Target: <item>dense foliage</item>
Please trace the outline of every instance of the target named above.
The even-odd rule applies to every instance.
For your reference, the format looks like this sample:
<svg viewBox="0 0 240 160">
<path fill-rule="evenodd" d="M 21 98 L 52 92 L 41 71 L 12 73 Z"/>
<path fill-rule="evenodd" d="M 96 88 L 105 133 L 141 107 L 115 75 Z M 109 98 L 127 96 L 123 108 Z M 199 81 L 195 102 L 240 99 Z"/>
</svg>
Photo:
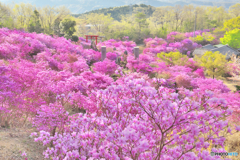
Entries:
<svg viewBox="0 0 240 160">
<path fill-rule="evenodd" d="M 220 38 L 220 41 L 223 43 L 221 44 L 225 44 L 226 46 L 226 44 L 233 48 L 238 49 L 240 48 L 240 29 L 235 28 L 237 29 L 235 29 L 228 32 L 227 31 L 223 38 Z"/>
<path fill-rule="evenodd" d="M 82 37 L 86 35 L 97 35 L 104 36 L 105 40 L 112 39 L 122 39 L 124 36 L 128 36 L 130 40 L 132 40 L 138 44 L 143 42 L 143 40 L 150 37 L 152 38 L 156 37 L 166 38 L 169 33 L 174 31 L 181 32 L 192 32 L 194 29 L 195 17 L 195 13 L 197 14 L 196 23 L 196 30 L 201 30 L 205 29 L 218 28 L 217 31 L 218 36 L 222 36 L 226 31 L 238 28 L 239 4 L 232 5 L 229 9 L 226 9 L 222 6 L 218 7 L 214 6 L 207 6 L 182 5 L 165 2 L 161 2 L 161 6 L 161 7 L 151 7 L 153 6 L 143 4 L 119 7 L 105 8 L 88 12 L 80 16 L 78 15 L 73 16 L 70 11 L 66 6 L 52 7 L 48 6 L 36 8 L 34 5 L 22 3 L 9 6 L 7 6 L 0 2 L 0 26 L 6 27 L 12 29 L 23 29 L 30 32 L 44 33 L 50 35 L 58 35 L 59 37 L 63 36 L 68 39 L 76 40 L 75 36 Z M 219 43 L 214 40 L 217 38 L 209 33 L 205 35 L 199 35 L 191 40 L 200 44 L 204 45 L 207 43 Z M 177 34 L 175 38 L 181 40 L 185 39 L 181 34 Z M 232 3 L 224 4 L 225 5 L 229 5 Z M 142 18 L 138 18 L 140 14 Z"/>
</svg>

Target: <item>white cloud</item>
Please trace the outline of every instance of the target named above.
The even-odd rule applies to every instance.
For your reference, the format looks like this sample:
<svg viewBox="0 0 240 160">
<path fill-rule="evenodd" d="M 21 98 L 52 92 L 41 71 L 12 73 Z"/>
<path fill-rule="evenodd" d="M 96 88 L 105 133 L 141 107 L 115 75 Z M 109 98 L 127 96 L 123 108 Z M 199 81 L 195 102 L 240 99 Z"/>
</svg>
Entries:
<svg viewBox="0 0 240 160">
<path fill-rule="evenodd" d="M 92 8 L 92 9 L 102 7 L 102 5 L 97 5 L 93 7 Z"/>
</svg>

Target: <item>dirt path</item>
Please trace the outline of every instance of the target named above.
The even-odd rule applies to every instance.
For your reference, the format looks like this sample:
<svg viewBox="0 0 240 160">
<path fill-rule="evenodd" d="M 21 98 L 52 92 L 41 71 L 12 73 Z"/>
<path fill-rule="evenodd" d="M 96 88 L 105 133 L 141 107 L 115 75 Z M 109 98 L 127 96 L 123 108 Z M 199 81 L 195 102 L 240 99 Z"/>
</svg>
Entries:
<svg viewBox="0 0 240 160">
<path fill-rule="evenodd" d="M 35 132 L 30 128 L 13 128 L 9 129 L 3 128 L 0 127 L 0 160 L 22 160 L 26 159 L 21 156 L 24 151 L 26 152 L 28 160 L 44 160 L 44 157 L 42 156 L 43 150 L 43 146 L 37 143 L 31 138 L 28 136 L 32 133 L 30 132 Z"/>
<path fill-rule="evenodd" d="M 222 80 L 225 85 L 232 91 L 234 91 L 232 92 L 236 91 L 236 87 L 234 86 L 239 85 L 240 87 L 240 77 L 239 79 L 231 77 L 229 78 L 220 78 L 222 77 L 218 78 L 220 77 L 216 78 Z"/>
</svg>

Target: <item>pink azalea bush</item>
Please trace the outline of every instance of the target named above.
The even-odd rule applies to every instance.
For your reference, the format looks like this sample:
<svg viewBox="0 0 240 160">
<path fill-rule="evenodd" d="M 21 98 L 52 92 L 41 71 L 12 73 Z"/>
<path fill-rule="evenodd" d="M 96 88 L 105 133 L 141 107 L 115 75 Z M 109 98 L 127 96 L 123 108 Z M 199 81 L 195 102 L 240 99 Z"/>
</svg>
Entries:
<svg viewBox="0 0 240 160">
<path fill-rule="evenodd" d="M 207 150 L 210 140 L 214 144 L 222 146 L 220 149 L 214 148 L 211 151 L 226 151 L 223 149 L 225 138 L 218 135 L 221 130 L 227 127 L 228 123 L 220 119 L 231 114 L 231 110 L 215 110 L 213 106 L 218 104 L 226 108 L 226 102 L 222 99 L 216 99 L 212 97 L 210 93 L 200 94 L 200 92 L 191 92 L 188 90 L 182 90 L 181 95 L 171 92 L 167 88 L 162 87 L 157 90 L 152 87 L 142 79 L 136 79 L 126 78 L 122 86 L 114 85 L 110 86 L 105 90 L 101 90 L 94 93 L 92 105 L 95 105 L 97 109 L 95 111 L 73 117 L 69 126 L 63 134 L 57 132 L 53 137 L 49 132 L 41 131 L 35 141 L 45 141 L 44 146 L 52 141 L 54 148 L 49 148 L 44 152 L 45 158 L 77 159 L 98 158 L 103 157 L 109 159 L 169 159 L 184 159 L 188 158 L 193 159 L 205 158 L 210 159 L 215 159 L 221 157 L 212 157 Z M 213 134 L 205 134 L 212 129 L 214 129 Z M 198 137 L 197 140 L 193 137 Z"/>
<path fill-rule="evenodd" d="M 159 45 L 166 44 L 167 43 L 165 39 L 164 41 L 164 39 L 155 37 L 154 39 L 150 38 L 145 39 L 144 42 L 146 46 L 146 48 L 154 48 Z"/>
<path fill-rule="evenodd" d="M 136 47 L 136 43 L 132 41 L 119 41 L 112 39 L 110 39 L 110 40 L 98 43 L 97 46 L 100 51 L 101 46 L 107 46 L 105 47 L 114 49 L 115 47 L 115 51 L 119 53 L 119 55 L 122 55 L 124 51 L 127 51 L 129 53 L 133 53 L 133 48 Z"/>
<path fill-rule="evenodd" d="M 34 118 L 33 125 L 34 126 L 40 131 L 42 130 L 47 131 L 51 133 L 56 130 L 57 127 L 59 133 L 63 129 L 66 124 L 68 120 L 68 113 L 61 105 L 57 104 L 52 104 L 52 103 L 49 105 L 43 105 L 38 109 L 36 117 Z"/>
<path fill-rule="evenodd" d="M 211 142 L 219 148 L 210 148 L 215 152 L 224 152 L 225 137 L 219 135 L 226 129 L 229 133 L 228 121 L 236 123 L 239 119 L 239 93 L 232 93 L 221 81 L 205 78 L 203 71 L 193 59 L 189 59 L 178 65 L 167 65 L 155 56 L 162 51 L 167 52 L 179 50 L 184 53 L 190 53 L 198 46 L 188 39 L 181 39 L 182 34 L 171 34 L 175 41 L 170 43 L 163 39 L 158 38 L 145 40 L 149 48 L 144 49 L 144 54 L 140 54 L 137 60 L 133 55 L 133 48 L 137 45 L 133 42 L 129 41 L 109 40 L 98 44 L 99 48 L 104 45 L 114 50 L 107 53 L 105 61 L 101 61 L 101 53 L 90 49 L 86 49 L 80 44 L 71 42 L 62 37 L 52 37 L 47 35 L 0 28 L 0 123 L 8 122 L 16 125 L 27 121 L 31 122 L 38 132 L 32 134 L 37 142 L 42 142 L 46 148 L 44 152 L 45 158 L 54 159 L 189 159 L 220 159 L 220 157 L 211 157 L 208 150 Z M 126 68 L 117 65 L 115 61 L 118 56 L 127 60 Z M 119 76 L 115 80 L 110 76 L 115 73 Z M 161 78 L 161 74 L 168 74 L 168 78 Z M 236 130 L 240 130 L 240 127 L 236 126 Z M 85 40 L 80 38 L 80 42 Z"/>
<path fill-rule="evenodd" d="M 162 44 L 163 45 L 158 45 L 153 48 L 145 48 L 143 51 L 143 53 L 148 54 L 155 53 L 155 54 L 163 52 L 167 53 L 172 52 L 174 52 L 178 50 L 180 52 L 184 54 L 188 54 L 186 53 L 188 52 L 192 53 L 195 49 L 201 47 L 201 45 L 197 45 L 199 44 L 193 42 L 189 39 L 185 39 L 179 42 L 169 43 L 170 44 L 166 43 Z"/>
<path fill-rule="evenodd" d="M 191 85 L 195 88 L 201 89 L 199 90 L 202 92 L 206 92 L 204 91 L 208 90 L 218 93 L 226 93 L 230 92 L 230 90 L 226 85 L 225 86 L 221 80 L 214 79 L 208 78 L 202 79 L 204 78 L 196 78 L 191 81 Z"/>
<path fill-rule="evenodd" d="M 153 67 L 150 66 L 151 63 L 154 64 L 154 59 L 153 57 L 146 54 L 140 54 L 139 57 L 139 59 L 135 59 L 135 57 L 133 56 L 128 56 L 127 61 L 128 62 L 127 65 L 128 68 L 133 71 L 140 72 L 148 74 L 152 72 L 153 71 Z"/>
<path fill-rule="evenodd" d="M 104 74 L 110 75 L 114 74 L 117 68 L 117 66 L 115 62 L 116 61 L 112 61 L 108 59 L 107 59 L 102 62 L 97 62 L 93 64 L 93 70 L 94 72 L 98 72 Z"/>
<path fill-rule="evenodd" d="M 167 41 L 170 43 L 174 42 L 178 42 L 183 40 L 187 37 L 183 34 L 185 33 L 176 32 L 172 32 L 168 34 L 167 37 Z"/>
</svg>

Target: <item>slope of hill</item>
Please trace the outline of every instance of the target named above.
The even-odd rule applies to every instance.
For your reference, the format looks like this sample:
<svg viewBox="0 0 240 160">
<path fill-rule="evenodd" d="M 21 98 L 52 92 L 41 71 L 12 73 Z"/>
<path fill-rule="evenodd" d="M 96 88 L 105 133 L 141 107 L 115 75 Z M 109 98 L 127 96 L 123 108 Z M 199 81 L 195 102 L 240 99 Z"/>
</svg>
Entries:
<svg viewBox="0 0 240 160">
<path fill-rule="evenodd" d="M 132 12 L 139 7 L 144 8 L 145 11 L 146 9 L 147 15 L 147 16 L 151 16 L 155 10 L 156 7 L 155 7 L 148 5 L 142 4 L 138 5 L 137 4 L 130 6 L 131 5 L 126 6 L 125 4 L 125 6 L 115 7 L 105 8 L 99 9 L 84 13 L 85 14 L 73 14 L 73 16 L 77 17 L 86 15 L 87 14 L 96 13 L 100 14 L 102 13 L 106 15 L 110 13 L 112 18 L 113 17 L 116 20 L 120 21 L 121 20 L 121 16 L 124 15 L 130 14 Z"/>
<path fill-rule="evenodd" d="M 156 7 L 164 6 L 187 5 L 191 5 L 189 4 L 200 6 L 218 6 L 216 7 L 222 6 L 226 8 L 228 8 L 236 2 L 232 1 L 217 1 L 219 2 L 211 1 L 202 1 L 198 0 L 188 1 L 180 1 L 168 2 L 153 0 L 149 1 L 148 1 L 143 4 L 127 5 L 116 7 L 103 8 L 97 9 L 83 13 L 79 14 L 73 14 L 73 16 L 77 17 L 87 15 L 85 14 L 96 13 L 100 14 L 102 13 L 106 15 L 110 13 L 111 13 L 111 15 L 114 19 L 119 21 L 120 20 L 122 15 L 126 15 L 133 12 L 135 10 L 139 7 L 142 7 L 147 12 L 147 16 L 151 16 L 154 11 Z"/>
</svg>

